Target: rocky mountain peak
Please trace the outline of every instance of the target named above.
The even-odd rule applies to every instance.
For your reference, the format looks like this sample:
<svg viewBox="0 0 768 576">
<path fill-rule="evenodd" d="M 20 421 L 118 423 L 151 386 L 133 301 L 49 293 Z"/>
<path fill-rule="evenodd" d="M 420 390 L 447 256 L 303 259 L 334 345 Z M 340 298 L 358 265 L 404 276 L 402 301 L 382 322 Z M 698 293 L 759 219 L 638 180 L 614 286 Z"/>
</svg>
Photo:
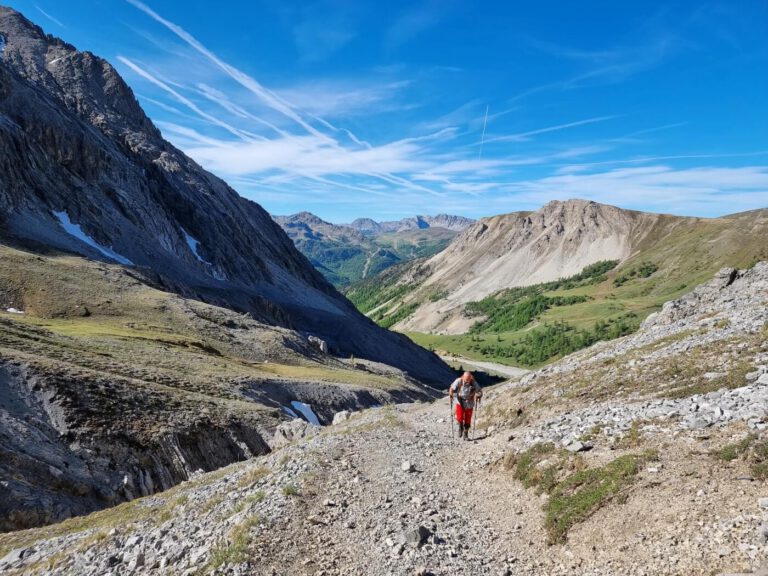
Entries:
<svg viewBox="0 0 768 576">
<path fill-rule="evenodd" d="M 289 216 L 277 217 L 288 223 L 303 223 L 315 226 L 321 225 L 322 226 L 332 226 L 332 224 L 307 211 L 303 211 Z"/>
<path fill-rule="evenodd" d="M 146 132 L 153 138 L 159 138 L 159 132 L 142 110 L 132 91 L 109 62 L 89 52 L 80 52 L 73 46 L 51 35 L 45 34 L 43 30 L 16 11 L 9 8 L 0 7 L 0 29 L 5 37 L 5 46 L 3 62 L 28 81 L 43 88 L 69 110 L 88 120 L 93 125 L 108 133 L 124 134 L 129 130 L 136 132 Z"/>
</svg>

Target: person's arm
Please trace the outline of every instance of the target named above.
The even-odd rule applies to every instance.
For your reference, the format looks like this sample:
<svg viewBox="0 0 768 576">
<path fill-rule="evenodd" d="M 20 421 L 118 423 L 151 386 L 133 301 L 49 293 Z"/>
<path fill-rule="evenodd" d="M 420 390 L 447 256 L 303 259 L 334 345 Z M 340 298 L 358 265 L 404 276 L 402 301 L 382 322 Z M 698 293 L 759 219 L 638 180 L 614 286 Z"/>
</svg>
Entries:
<svg viewBox="0 0 768 576">
<path fill-rule="evenodd" d="M 450 384 L 448 391 L 449 397 L 452 401 L 457 384 L 457 381 L 455 381 Z"/>
<path fill-rule="evenodd" d="M 481 399 L 483 395 L 483 392 L 479 384 L 478 384 L 476 380 L 474 383 L 475 387 L 475 394 L 478 399 Z"/>
</svg>

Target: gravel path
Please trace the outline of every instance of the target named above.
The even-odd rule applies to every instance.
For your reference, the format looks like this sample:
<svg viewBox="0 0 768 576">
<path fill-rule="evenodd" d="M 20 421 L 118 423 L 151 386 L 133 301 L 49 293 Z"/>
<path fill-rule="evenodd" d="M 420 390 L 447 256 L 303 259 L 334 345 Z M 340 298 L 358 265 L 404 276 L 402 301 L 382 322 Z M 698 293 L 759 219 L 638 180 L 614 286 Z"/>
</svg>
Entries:
<svg viewBox="0 0 768 576">
<path fill-rule="evenodd" d="M 527 374 L 529 370 L 512 366 L 491 362 L 479 361 L 459 356 L 449 355 L 440 355 L 445 362 L 461 364 L 467 368 L 478 368 L 483 370 L 500 374 L 509 378 L 516 378 Z"/>
<path fill-rule="evenodd" d="M 564 546 L 546 546 L 542 497 L 524 487 L 499 465 L 505 453 L 522 440 L 510 438 L 522 430 L 497 431 L 488 436 L 480 428 L 474 441 L 451 439 L 447 398 L 432 403 L 390 406 L 355 414 L 348 420 L 267 455 L 194 479 L 170 492 L 135 501 L 135 510 L 148 510 L 150 518 L 123 518 L 111 529 L 111 524 L 18 547 L 0 561 L 0 572 L 10 574 L 132 575 L 137 574 L 219 574 L 289 576 L 367 575 L 371 576 L 438 575 L 692 575 L 717 573 L 714 566 L 757 566 L 768 549 L 758 542 L 760 485 L 742 482 L 737 491 L 727 491 L 730 472 L 701 474 L 689 451 L 666 447 L 663 465 L 641 472 L 638 488 L 627 501 L 597 512 L 595 520 L 573 529 L 573 538 Z M 599 462 L 616 454 L 595 454 Z"/>
</svg>

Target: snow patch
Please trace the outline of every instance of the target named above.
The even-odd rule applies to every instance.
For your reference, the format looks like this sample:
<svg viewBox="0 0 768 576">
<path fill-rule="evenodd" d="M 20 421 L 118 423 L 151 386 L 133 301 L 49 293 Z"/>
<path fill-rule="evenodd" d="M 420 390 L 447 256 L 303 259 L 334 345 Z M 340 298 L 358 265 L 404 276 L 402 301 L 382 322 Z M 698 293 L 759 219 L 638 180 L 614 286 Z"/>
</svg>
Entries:
<svg viewBox="0 0 768 576">
<path fill-rule="evenodd" d="M 308 404 L 297 401 L 292 401 L 291 405 L 294 409 L 302 414 L 306 419 L 309 423 L 315 426 L 321 426 L 318 418 L 313 411 L 310 405 Z"/>
<path fill-rule="evenodd" d="M 189 234 L 184 228 L 182 228 L 187 244 L 192 252 L 199 261 L 209 266 L 213 265 L 202 258 L 198 250 L 199 250 L 200 242 Z"/>
<path fill-rule="evenodd" d="M 72 222 L 67 213 L 63 212 L 53 212 L 66 232 L 95 249 L 105 256 L 121 264 L 132 266 L 133 262 L 121 255 L 115 252 L 110 248 L 105 247 L 101 245 L 85 233 L 79 225 Z"/>
<path fill-rule="evenodd" d="M 5 49 L 6 43 L 5 37 L 1 34 L 0 35 L 0 57 L 2 57 Z"/>
<path fill-rule="evenodd" d="M 298 414 L 293 410 L 289 407 L 283 406 L 282 409 L 285 413 L 294 418 L 299 418 Z"/>
<path fill-rule="evenodd" d="M 6 310 L 8 313 L 17 314 L 24 314 L 24 311 L 17 309 L 13 307 L 9 307 L 11 308 L 7 308 Z"/>
<path fill-rule="evenodd" d="M 48 65 L 52 65 L 58 62 L 63 59 L 63 57 L 59 57 L 54 59 L 49 62 L 48 61 Z"/>
</svg>

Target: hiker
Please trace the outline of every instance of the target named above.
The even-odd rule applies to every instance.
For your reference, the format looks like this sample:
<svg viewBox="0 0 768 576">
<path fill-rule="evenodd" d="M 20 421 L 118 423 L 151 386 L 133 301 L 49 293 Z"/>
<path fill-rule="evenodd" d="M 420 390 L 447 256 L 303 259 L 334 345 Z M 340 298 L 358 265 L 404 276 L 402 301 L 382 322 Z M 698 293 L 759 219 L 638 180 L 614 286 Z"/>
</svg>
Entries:
<svg viewBox="0 0 768 576">
<path fill-rule="evenodd" d="M 461 377 L 456 379 L 449 387 L 449 397 L 453 406 L 454 393 L 457 397 L 456 410 L 456 418 L 459 424 L 459 437 L 469 441 L 469 432 L 471 425 L 472 416 L 475 405 L 475 401 L 481 399 L 483 393 L 471 372 L 466 371 Z"/>
</svg>

